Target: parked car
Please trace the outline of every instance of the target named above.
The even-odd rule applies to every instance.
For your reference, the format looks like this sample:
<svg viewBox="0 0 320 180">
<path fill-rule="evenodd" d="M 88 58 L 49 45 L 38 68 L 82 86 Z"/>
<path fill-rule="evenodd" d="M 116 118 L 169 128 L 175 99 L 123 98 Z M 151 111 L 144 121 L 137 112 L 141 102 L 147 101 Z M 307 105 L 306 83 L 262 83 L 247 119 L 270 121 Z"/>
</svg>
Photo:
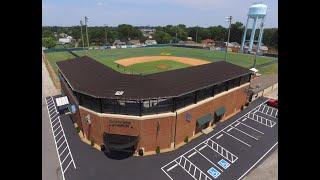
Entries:
<svg viewBox="0 0 320 180">
<path fill-rule="evenodd" d="M 267 101 L 267 105 L 275 108 L 278 108 L 278 100 L 276 99 L 270 99 Z"/>
</svg>

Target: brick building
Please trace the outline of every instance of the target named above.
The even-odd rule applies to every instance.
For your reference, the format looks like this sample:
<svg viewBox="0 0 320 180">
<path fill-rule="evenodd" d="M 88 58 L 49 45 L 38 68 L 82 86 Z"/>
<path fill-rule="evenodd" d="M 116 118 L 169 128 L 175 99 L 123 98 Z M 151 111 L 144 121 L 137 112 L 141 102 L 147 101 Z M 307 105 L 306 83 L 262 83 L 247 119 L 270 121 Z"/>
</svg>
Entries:
<svg viewBox="0 0 320 180">
<path fill-rule="evenodd" d="M 136 75 L 122 74 L 86 56 L 85 56 L 65 61 L 61 61 L 57 63 L 62 93 L 68 96 L 70 103 L 76 105 L 77 109 L 76 113 L 72 114 L 72 120 L 78 124 L 84 133 L 85 138 L 92 140 L 99 144 L 103 145 L 108 152 L 115 151 L 128 151 L 133 153 L 140 149 L 147 151 L 154 151 L 158 146 L 162 149 L 174 149 L 177 145 L 182 144 L 186 137 L 190 138 L 198 134 L 203 130 L 209 128 L 220 121 L 224 120 L 240 111 L 247 101 L 247 90 L 250 84 L 251 74 L 250 70 L 223 61 L 142 76 Z"/>
</svg>

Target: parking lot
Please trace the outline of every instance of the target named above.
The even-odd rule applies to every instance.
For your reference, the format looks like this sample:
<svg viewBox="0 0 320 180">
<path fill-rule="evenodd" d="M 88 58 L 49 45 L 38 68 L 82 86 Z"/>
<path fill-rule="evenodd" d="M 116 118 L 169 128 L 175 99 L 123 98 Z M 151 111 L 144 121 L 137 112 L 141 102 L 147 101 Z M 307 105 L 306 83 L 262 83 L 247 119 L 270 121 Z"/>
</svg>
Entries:
<svg viewBox="0 0 320 180">
<path fill-rule="evenodd" d="M 54 101 L 55 97 L 47 97 L 46 99 L 48 114 L 55 146 L 61 168 L 62 176 L 63 180 L 112 179 L 138 179 L 171 180 L 182 180 L 194 179 L 198 180 L 229 179 L 241 179 L 276 149 L 277 143 L 278 110 L 265 106 L 266 98 L 261 98 L 251 103 L 249 107 L 224 122 L 218 123 L 213 132 L 201 136 L 182 147 L 174 151 L 157 155 L 141 157 L 132 157 L 121 160 L 113 160 L 108 158 L 101 152 L 82 142 L 76 132 L 72 122 L 68 115 L 59 115 L 56 105 Z"/>
<path fill-rule="evenodd" d="M 62 179 L 65 180 L 64 174 L 65 174 L 69 167 L 69 166 L 73 166 L 76 170 L 76 166 L 69 146 L 68 141 L 65 135 L 63 127 L 61 123 L 60 115 L 57 109 L 57 108 L 54 97 L 47 97 L 46 100 L 47 107 L 50 123 L 56 149 L 61 170 L 62 175 Z"/>
<path fill-rule="evenodd" d="M 274 149 L 278 142 L 277 137 L 277 120 L 278 110 L 276 109 L 265 105 L 266 99 L 264 101 L 248 112 L 240 117 L 229 122 L 229 124 L 192 148 L 186 152 L 167 163 L 160 168 L 167 176 L 170 180 L 181 179 L 211 180 L 214 179 L 241 179 L 267 155 Z"/>
</svg>

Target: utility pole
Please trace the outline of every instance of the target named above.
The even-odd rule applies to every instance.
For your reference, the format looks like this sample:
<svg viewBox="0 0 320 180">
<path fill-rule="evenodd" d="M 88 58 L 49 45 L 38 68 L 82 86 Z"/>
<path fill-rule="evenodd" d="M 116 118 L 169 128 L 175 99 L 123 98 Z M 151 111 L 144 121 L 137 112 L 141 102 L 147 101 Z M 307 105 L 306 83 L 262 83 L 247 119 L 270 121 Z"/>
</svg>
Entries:
<svg viewBox="0 0 320 180">
<path fill-rule="evenodd" d="M 225 57 L 225 61 L 227 61 L 227 52 L 229 43 L 230 35 L 230 29 L 232 21 L 232 16 L 228 16 L 227 18 L 226 16 L 227 22 L 229 22 L 228 34 L 227 45 L 226 43 Z"/>
<path fill-rule="evenodd" d="M 89 17 L 86 16 L 84 17 L 85 19 L 86 33 L 88 46 L 87 54 L 88 54 L 89 46 L 89 40 L 87 26 L 89 25 L 87 25 Z"/>
<path fill-rule="evenodd" d="M 83 24 L 83 22 L 84 21 L 80 20 L 81 34 L 82 47 L 84 50 L 84 45 L 83 32 L 82 28 Z"/>
<path fill-rule="evenodd" d="M 198 43 L 198 26 L 195 28 L 197 28 L 196 31 L 196 43 Z"/>
<path fill-rule="evenodd" d="M 105 43 L 106 47 L 108 43 L 107 38 L 107 29 L 106 31 L 107 25 L 105 25 L 105 31 L 106 41 L 106 45 Z"/>
</svg>

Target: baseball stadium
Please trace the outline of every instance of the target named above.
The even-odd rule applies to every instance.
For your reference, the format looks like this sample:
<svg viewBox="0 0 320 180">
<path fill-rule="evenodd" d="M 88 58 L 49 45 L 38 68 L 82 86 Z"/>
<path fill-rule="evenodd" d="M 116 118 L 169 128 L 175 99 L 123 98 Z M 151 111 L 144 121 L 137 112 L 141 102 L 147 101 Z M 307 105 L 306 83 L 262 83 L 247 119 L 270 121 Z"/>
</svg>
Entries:
<svg viewBox="0 0 320 180">
<path fill-rule="evenodd" d="M 60 81 L 61 93 L 67 96 L 71 104 L 75 105 L 76 111 L 71 114 L 72 120 L 79 126 L 85 139 L 93 141 L 101 146 L 105 152 L 124 152 L 135 154 L 139 151 L 148 152 L 154 152 L 157 148 L 164 152 L 176 149 L 189 140 L 199 136 L 208 129 L 213 129 L 216 124 L 225 120 L 242 110 L 247 102 L 247 90 L 250 84 L 252 73 L 249 69 L 253 60 L 251 56 L 243 54 L 229 53 L 227 57 L 228 61 L 222 61 L 224 54 L 220 52 L 213 52 L 208 50 L 172 47 L 162 47 L 158 48 L 144 48 L 107 50 L 75 51 L 70 54 L 66 52 L 52 53 L 46 53 L 47 60 Z M 257 65 L 277 61 L 273 58 L 257 57 Z M 273 65 L 269 65 L 268 71 L 273 71 Z"/>
</svg>

